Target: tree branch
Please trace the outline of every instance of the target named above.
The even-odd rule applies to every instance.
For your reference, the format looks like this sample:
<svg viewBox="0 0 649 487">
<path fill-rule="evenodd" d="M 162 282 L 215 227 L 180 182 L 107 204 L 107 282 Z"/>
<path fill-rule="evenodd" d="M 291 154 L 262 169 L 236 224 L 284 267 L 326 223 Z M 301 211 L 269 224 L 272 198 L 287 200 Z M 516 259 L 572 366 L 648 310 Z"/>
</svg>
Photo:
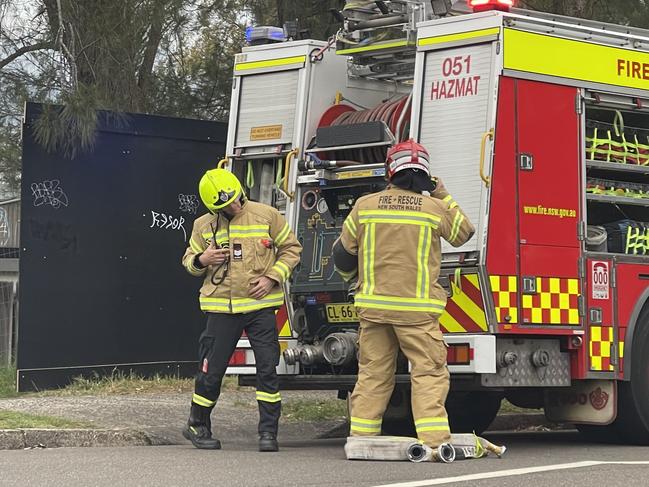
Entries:
<svg viewBox="0 0 649 487">
<path fill-rule="evenodd" d="M 24 46 L 18 49 L 13 53 L 4 59 L 0 60 L 0 69 L 4 68 L 7 65 L 13 61 L 26 53 L 41 50 L 54 48 L 54 43 L 50 41 L 43 41 L 30 45 Z"/>
</svg>

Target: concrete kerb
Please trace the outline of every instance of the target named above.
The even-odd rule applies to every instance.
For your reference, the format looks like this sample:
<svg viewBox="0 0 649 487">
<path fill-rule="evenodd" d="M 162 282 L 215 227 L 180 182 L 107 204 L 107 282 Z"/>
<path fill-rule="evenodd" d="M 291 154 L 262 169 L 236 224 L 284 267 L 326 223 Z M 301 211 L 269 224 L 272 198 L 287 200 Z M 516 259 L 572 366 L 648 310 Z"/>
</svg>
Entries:
<svg viewBox="0 0 649 487">
<path fill-rule="evenodd" d="M 155 446 L 185 444 L 184 440 L 176 434 L 156 433 L 125 428 L 118 429 L 24 429 L 0 430 L 0 450 L 40 448 L 79 447 Z M 548 422 L 542 414 L 505 414 L 497 417 L 487 431 L 521 431 L 541 428 L 556 429 L 558 426 Z M 314 439 L 335 438 L 345 438 L 348 433 L 348 423 L 344 421 L 334 422 L 329 421 L 313 429 Z M 280 439 L 291 439 L 292 432 L 286 431 L 287 435 L 283 435 L 280 430 Z"/>
<path fill-rule="evenodd" d="M 42 448 L 75 447 L 107 447 L 130 446 L 151 446 L 172 444 L 164 438 L 149 434 L 145 432 L 128 429 L 10 429 L 0 431 L 0 450 Z"/>
</svg>

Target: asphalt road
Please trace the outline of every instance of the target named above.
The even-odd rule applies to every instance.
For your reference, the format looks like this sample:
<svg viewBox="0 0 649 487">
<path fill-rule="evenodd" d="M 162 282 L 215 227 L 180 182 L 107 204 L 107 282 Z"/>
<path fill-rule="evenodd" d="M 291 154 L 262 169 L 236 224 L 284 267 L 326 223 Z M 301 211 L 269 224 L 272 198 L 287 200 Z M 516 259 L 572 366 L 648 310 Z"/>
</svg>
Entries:
<svg viewBox="0 0 649 487">
<path fill-rule="evenodd" d="M 537 486 L 624 486 L 649 485 L 649 447 L 611 446 L 584 442 L 575 431 L 556 432 L 488 434 L 490 441 L 508 446 L 507 454 L 501 459 L 495 457 L 444 464 L 428 463 L 347 461 L 344 456 L 342 439 L 282 442 L 280 453 L 258 453 L 254 441 L 230 443 L 224 440 L 224 451 L 199 451 L 189 445 L 150 447 L 98 448 L 70 448 L 0 451 L 0 485 L 23 486 L 192 486 L 346 486 L 423 487 L 428 485 L 491 486 L 503 487 L 530 484 Z"/>
<path fill-rule="evenodd" d="M 280 453 L 258 453 L 255 443 L 224 443 L 223 451 L 199 451 L 188 445 L 156 447 L 36 449 L 0 452 L 0 485 L 97 486 L 193 486 L 348 486 L 421 487 L 429 485 L 451 485 L 513 487 L 528 484 L 539 486 L 624 486 L 649 485 L 649 447 L 599 445 L 584 442 L 576 432 L 489 434 L 489 440 L 508 446 L 508 451 L 503 458 L 490 457 L 477 460 L 460 461 L 447 465 L 434 463 L 416 464 L 405 462 L 373 462 L 347 461 L 344 456 L 342 439 L 283 442 Z"/>
</svg>

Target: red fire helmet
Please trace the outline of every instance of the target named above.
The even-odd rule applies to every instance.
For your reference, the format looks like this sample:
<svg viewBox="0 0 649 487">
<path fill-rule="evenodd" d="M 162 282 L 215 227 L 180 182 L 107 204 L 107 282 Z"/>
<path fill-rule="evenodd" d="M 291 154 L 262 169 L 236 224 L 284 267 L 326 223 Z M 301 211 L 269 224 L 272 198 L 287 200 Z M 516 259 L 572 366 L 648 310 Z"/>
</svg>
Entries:
<svg viewBox="0 0 649 487">
<path fill-rule="evenodd" d="M 408 139 L 393 146 L 388 150 L 386 162 L 387 166 L 387 175 L 390 180 L 399 171 L 406 169 L 416 169 L 424 171 L 428 175 L 430 175 L 430 168 L 429 155 L 427 151 L 423 146 L 412 139 Z"/>
</svg>

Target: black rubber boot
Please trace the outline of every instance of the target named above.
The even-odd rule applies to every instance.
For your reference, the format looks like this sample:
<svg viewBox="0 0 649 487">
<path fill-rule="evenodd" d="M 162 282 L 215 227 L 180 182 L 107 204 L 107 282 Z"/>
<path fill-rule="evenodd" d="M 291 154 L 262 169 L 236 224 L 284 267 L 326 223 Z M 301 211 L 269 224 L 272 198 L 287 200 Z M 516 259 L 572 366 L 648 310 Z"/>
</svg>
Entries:
<svg viewBox="0 0 649 487">
<path fill-rule="evenodd" d="M 259 447 L 259 452 L 275 452 L 279 451 L 278 444 L 276 437 L 276 434 L 269 432 L 260 432 Z"/>
<path fill-rule="evenodd" d="M 212 437 L 210 415 L 212 408 L 208 408 L 192 403 L 190 412 L 190 416 L 187 425 L 183 428 L 182 435 L 188 440 L 198 449 L 213 449 L 211 450 L 221 449 L 221 444 L 219 440 Z"/>
</svg>

